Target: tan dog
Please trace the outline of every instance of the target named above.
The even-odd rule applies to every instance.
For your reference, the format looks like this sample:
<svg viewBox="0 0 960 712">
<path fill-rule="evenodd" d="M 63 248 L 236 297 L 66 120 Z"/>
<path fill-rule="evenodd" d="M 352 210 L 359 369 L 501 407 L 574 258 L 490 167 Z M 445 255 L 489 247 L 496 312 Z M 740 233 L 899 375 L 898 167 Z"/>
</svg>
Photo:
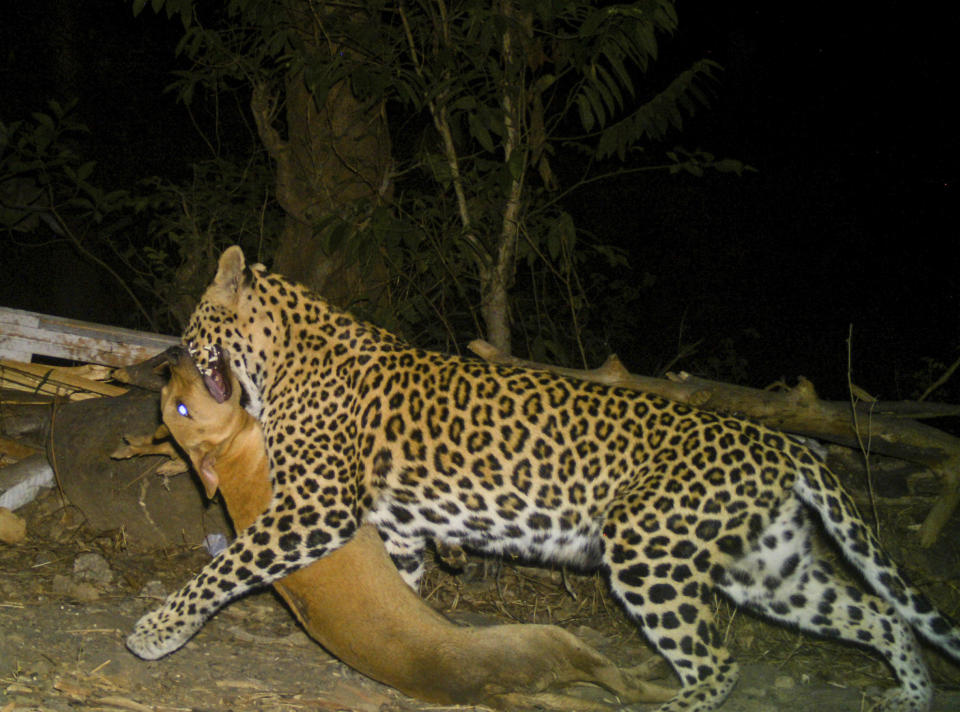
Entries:
<svg viewBox="0 0 960 712">
<path fill-rule="evenodd" d="M 622 673 L 609 659 L 564 630 L 550 625 L 500 625 L 478 628 L 456 626 L 422 601 L 401 579 L 373 527 L 367 525 L 345 547 L 274 584 L 310 635 L 331 653 L 364 674 L 416 698 L 444 704 L 485 704 L 512 709 L 537 705 L 581 710 L 607 707 L 544 690 L 578 682 L 593 683 L 614 692 L 622 703 L 666 701 L 674 691 L 640 681 L 635 675 Z M 231 373 L 231 383 L 206 383 L 185 349 L 175 348 L 167 352 L 172 372 L 161 399 L 164 422 L 191 460 L 209 497 L 220 489 L 236 528 L 245 528 L 265 509 L 271 494 L 268 465 L 259 425 L 240 405 L 240 389 Z"/>
</svg>

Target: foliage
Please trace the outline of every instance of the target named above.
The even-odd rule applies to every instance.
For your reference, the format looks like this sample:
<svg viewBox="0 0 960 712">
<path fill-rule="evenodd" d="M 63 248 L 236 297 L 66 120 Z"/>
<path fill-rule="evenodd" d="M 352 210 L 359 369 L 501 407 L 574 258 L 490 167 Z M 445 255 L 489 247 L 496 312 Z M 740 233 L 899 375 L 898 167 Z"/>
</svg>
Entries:
<svg viewBox="0 0 960 712">
<path fill-rule="evenodd" d="M 136 210 L 147 218 L 143 237 L 134 244 L 127 244 L 118 254 L 137 288 L 153 295 L 162 330 L 176 334 L 184 327 L 197 299 L 215 272 L 220 253 L 231 244 L 240 244 L 252 262 L 273 251 L 274 237 L 279 230 L 279 211 L 270 194 L 269 168 L 262 154 L 257 153 L 241 166 L 221 156 L 193 164 L 191 182 L 175 183 L 159 177 L 147 178 L 142 185 L 143 194 L 134 203 Z"/>
<path fill-rule="evenodd" d="M 84 160 L 74 146 L 76 136 L 88 130 L 73 117 L 74 101 L 64 105 L 56 101 L 49 101 L 49 112 L 34 112 L 31 121 L 0 122 L 0 227 L 21 240 L 41 244 L 57 241 L 68 243 L 80 257 L 94 263 L 108 274 L 126 294 L 142 317 L 155 326 L 150 310 L 129 286 L 104 250 L 131 225 L 131 195 L 125 190 L 106 190 L 94 181 L 96 162 Z"/>
<path fill-rule="evenodd" d="M 152 10 L 182 19 L 185 31 L 177 50 L 194 65 L 178 75 L 174 87 L 188 104 L 200 88 L 214 92 L 267 84 L 280 96 L 291 77 L 303 77 L 319 108 L 339 82 L 348 81 L 356 98 L 386 106 L 394 139 L 396 170 L 390 199 L 365 201 L 342 214 L 327 216 L 314 225 L 328 251 L 347 250 L 361 263 L 375 254 L 390 266 L 391 313 L 374 316 L 423 342 L 456 349 L 462 338 L 489 330 L 497 290 L 513 294 L 512 323 L 531 353 L 567 363 L 587 356 L 581 338 L 589 320 L 589 297 L 577 270 L 604 256 L 614 268 L 625 262 L 616 248 L 591 241 L 564 206 L 578 186 L 598 180 L 614 161 L 629 161 L 629 171 L 666 170 L 699 174 L 707 168 L 739 173 L 745 168 L 739 162 L 676 149 L 648 159 L 649 148 L 683 126 L 684 119 L 705 105 L 719 65 L 704 58 L 657 87 L 645 81 L 659 53 L 659 37 L 676 32 L 678 21 L 672 0 L 640 0 L 618 4 L 598 4 L 582 0 L 507 0 L 493 4 L 479 0 L 361 0 L 349 5 L 295 0 L 230 0 L 213 8 L 193 0 L 150 0 Z M 135 14 L 146 8 L 147 0 L 132 0 Z"/>
<path fill-rule="evenodd" d="M 50 100 L 48 112 L 35 112 L 30 121 L 0 122 L 0 227 L 21 242 L 40 246 L 59 241 L 69 244 L 81 259 L 89 260 L 111 277 L 137 311 L 127 326 L 144 326 L 156 332 L 175 333 L 182 328 L 195 300 L 214 272 L 218 254 L 229 244 L 240 243 L 252 257 L 271 251 L 270 235 L 277 233 L 277 211 L 269 194 L 269 168 L 261 154 L 255 154 L 241 167 L 221 157 L 193 165 L 193 182 L 181 186 L 157 177 L 146 179 L 134 190 L 108 190 L 96 182 L 96 162 L 84 160 L 76 146 L 78 137 L 89 129 L 73 117 L 75 102 L 64 105 Z"/>
<path fill-rule="evenodd" d="M 960 385 L 954 377 L 960 364 L 960 357 L 948 364 L 941 359 L 927 356 L 919 358 L 919 364 L 914 364 L 910 370 L 905 370 L 900 377 L 899 389 L 904 396 L 913 400 L 954 403 L 960 401 Z"/>
<path fill-rule="evenodd" d="M 3 198 L 0 207 L 0 224 L 9 230 L 24 233 L 35 231 L 44 223 L 56 234 L 63 234 L 71 223 L 84 219 L 99 225 L 120 207 L 129 195 L 124 191 L 107 192 L 90 181 L 96 165 L 94 161 L 83 161 L 71 143 L 71 136 L 88 130 L 71 116 L 75 101 L 63 106 L 59 102 L 49 101 L 49 113 L 34 112 L 32 122 L 18 121 L 7 124 L 0 122 L 0 188 Z"/>
</svg>

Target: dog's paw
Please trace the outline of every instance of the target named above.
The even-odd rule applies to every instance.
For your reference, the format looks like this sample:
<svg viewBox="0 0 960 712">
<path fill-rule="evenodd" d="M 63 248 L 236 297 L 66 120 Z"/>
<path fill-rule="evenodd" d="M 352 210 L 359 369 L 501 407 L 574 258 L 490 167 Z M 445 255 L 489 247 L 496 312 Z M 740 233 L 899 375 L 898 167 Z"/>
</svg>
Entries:
<svg viewBox="0 0 960 712">
<path fill-rule="evenodd" d="M 141 659 L 153 661 L 179 649 L 202 625 L 202 619 L 195 621 L 172 612 L 168 604 L 146 614 L 136 623 L 134 631 L 126 640 L 127 648 Z"/>
</svg>

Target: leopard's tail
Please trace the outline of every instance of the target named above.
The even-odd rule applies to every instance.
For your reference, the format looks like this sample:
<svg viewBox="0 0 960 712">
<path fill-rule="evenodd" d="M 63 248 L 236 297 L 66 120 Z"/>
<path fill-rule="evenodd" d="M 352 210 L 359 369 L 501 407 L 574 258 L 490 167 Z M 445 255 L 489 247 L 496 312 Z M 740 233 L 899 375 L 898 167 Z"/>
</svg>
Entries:
<svg viewBox="0 0 960 712">
<path fill-rule="evenodd" d="M 960 628 L 936 609 L 923 593 L 909 583 L 894 561 L 885 552 L 876 536 L 860 515 L 855 504 L 834 475 L 826 466 L 806 453 L 798 459 L 794 452 L 794 460 L 798 462 L 798 476 L 792 489 L 803 502 L 818 511 L 829 534 L 838 544 L 845 555 L 875 591 L 890 604 L 927 640 L 960 662 Z"/>
</svg>

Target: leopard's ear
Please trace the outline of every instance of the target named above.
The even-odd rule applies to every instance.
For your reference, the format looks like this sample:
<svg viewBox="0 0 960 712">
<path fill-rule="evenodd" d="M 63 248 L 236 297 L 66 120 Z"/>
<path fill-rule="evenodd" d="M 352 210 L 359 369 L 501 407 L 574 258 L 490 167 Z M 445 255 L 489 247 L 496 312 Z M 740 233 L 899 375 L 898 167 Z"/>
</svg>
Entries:
<svg viewBox="0 0 960 712">
<path fill-rule="evenodd" d="M 241 248 L 237 245 L 231 245 L 220 255 L 218 266 L 218 270 L 213 283 L 228 291 L 237 291 L 243 282 L 245 259 Z"/>
<path fill-rule="evenodd" d="M 240 291 L 247 281 L 247 272 L 245 268 L 245 259 L 241 248 L 236 245 L 232 245 L 223 252 L 219 258 L 218 271 L 204 297 L 226 306 L 233 306 L 237 304 Z"/>
</svg>

